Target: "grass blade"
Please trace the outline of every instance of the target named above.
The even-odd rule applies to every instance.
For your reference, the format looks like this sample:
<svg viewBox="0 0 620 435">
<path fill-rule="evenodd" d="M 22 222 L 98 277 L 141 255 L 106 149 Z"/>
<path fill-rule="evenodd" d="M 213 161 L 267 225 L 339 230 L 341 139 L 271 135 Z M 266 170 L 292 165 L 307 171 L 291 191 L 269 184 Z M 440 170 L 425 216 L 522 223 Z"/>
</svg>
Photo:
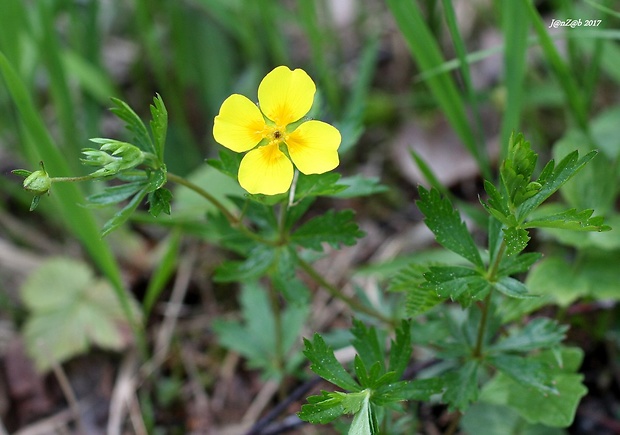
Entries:
<svg viewBox="0 0 620 435">
<path fill-rule="evenodd" d="M 420 69 L 424 72 L 440 66 L 445 62 L 437 42 L 430 31 L 419 9 L 413 1 L 393 0 L 388 0 L 387 4 L 410 48 L 411 53 L 416 60 Z M 464 102 L 453 81 L 447 74 L 440 74 L 427 78 L 427 84 L 456 133 L 477 162 L 485 178 L 490 178 L 491 174 L 487 153 L 476 140 L 467 118 Z"/>
</svg>

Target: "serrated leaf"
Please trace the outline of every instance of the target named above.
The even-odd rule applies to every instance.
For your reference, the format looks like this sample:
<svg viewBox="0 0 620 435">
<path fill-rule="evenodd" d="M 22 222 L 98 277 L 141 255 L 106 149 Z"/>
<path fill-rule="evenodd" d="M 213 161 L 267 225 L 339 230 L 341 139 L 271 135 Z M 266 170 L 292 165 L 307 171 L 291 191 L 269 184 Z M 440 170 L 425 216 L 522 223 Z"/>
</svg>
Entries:
<svg viewBox="0 0 620 435">
<path fill-rule="evenodd" d="M 503 229 L 504 237 L 503 239 L 506 245 L 506 249 L 505 254 L 510 257 L 522 251 L 527 245 L 530 239 L 528 231 L 520 228 L 510 227 L 509 228 Z"/>
<path fill-rule="evenodd" d="M 479 201 L 489 213 L 499 221 L 508 226 L 512 226 L 516 225 L 516 221 L 510 211 L 507 198 L 499 192 L 495 186 L 490 182 L 484 179 L 484 188 L 487 193 L 488 197 L 487 203 L 481 200 Z"/>
<path fill-rule="evenodd" d="M 337 184 L 341 176 L 340 174 L 333 172 L 327 172 L 329 173 L 306 175 L 300 173 L 295 188 L 295 203 L 307 197 L 333 195 L 347 188 L 345 185 Z"/>
<path fill-rule="evenodd" d="M 153 134 L 155 149 L 155 154 L 158 158 L 160 162 L 164 162 L 164 151 L 167 132 L 168 118 L 168 114 L 162 98 L 158 93 L 154 98 L 153 103 L 150 107 L 150 110 L 152 119 L 150 123 L 151 130 Z"/>
<path fill-rule="evenodd" d="M 448 404 L 450 410 L 456 410 L 465 411 L 469 404 L 477 400 L 479 394 L 478 377 L 478 370 L 481 364 L 476 360 L 471 360 L 458 367 L 456 367 L 444 376 L 444 385 L 445 391 L 442 398 L 443 402 Z"/>
<path fill-rule="evenodd" d="M 520 281 L 510 277 L 507 276 L 500 278 L 497 282 L 493 283 L 493 287 L 505 295 L 514 298 L 523 299 L 530 298 L 534 298 L 538 296 L 530 294 L 526 286 Z"/>
<path fill-rule="evenodd" d="M 488 363 L 520 384 L 532 388 L 542 394 L 556 394 L 558 393 L 553 384 L 553 375 L 548 369 L 546 365 L 539 361 L 530 357 L 502 354 L 503 355 L 489 356 L 487 359 Z"/>
<path fill-rule="evenodd" d="M 146 186 L 145 182 L 139 181 L 105 188 L 102 192 L 88 196 L 86 199 L 89 204 L 99 206 L 103 206 L 117 203 L 127 199 L 142 189 Z"/>
<path fill-rule="evenodd" d="M 542 257 L 543 254 L 532 252 L 509 256 L 504 256 L 501 261 L 498 271 L 498 276 L 508 276 L 528 271 L 532 265 Z"/>
<path fill-rule="evenodd" d="M 500 339 L 500 341 L 486 348 L 490 352 L 527 352 L 541 348 L 550 348 L 559 345 L 564 339 L 568 327 L 560 324 L 553 320 L 545 318 L 538 318 L 530 321 L 525 327 L 517 329 L 513 329 L 507 337 Z"/>
<path fill-rule="evenodd" d="M 95 345 L 106 349 L 119 350 L 128 344 L 124 330 L 128 327 L 123 310 L 111 286 L 105 281 L 96 278 L 90 268 L 84 263 L 66 258 L 54 258 L 44 263 L 29 276 L 22 288 L 22 299 L 31 312 L 30 316 L 24 326 L 24 336 L 28 352 L 35 362 L 39 371 L 48 371 L 55 363 L 61 363 L 87 350 L 91 346 Z M 137 310 L 136 305 L 132 303 L 131 308 Z"/>
<path fill-rule="evenodd" d="M 425 222 L 429 229 L 435 234 L 437 242 L 446 248 L 456 253 L 469 261 L 481 269 L 483 269 L 484 265 L 477 248 L 467 228 L 462 220 L 458 211 L 453 208 L 448 198 L 441 198 L 440 193 L 434 188 L 428 191 L 420 185 L 419 189 L 420 199 L 416 203 L 421 211 L 425 216 Z"/>
<path fill-rule="evenodd" d="M 556 228 L 575 231 L 597 231 L 599 232 L 612 230 L 610 226 L 604 224 L 603 216 L 591 217 L 594 211 L 591 209 L 579 211 L 575 209 L 570 209 L 562 212 L 536 218 L 527 222 L 522 226 L 525 228 Z"/>
<path fill-rule="evenodd" d="M 532 183 L 531 178 L 536 166 L 537 158 L 537 154 L 531 150 L 530 143 L 524 139 L 523 134 L 513 134 L 510 139 L 508 155 L 502 164 L 500 170 L 501 178 L 508 194 L 509 202 L 513 207 L 517 207 L 530 197 L 534 196 L 541 187 L 540 183 Z"/>
<path fill-rule="evenodd" d="M 323 250 L 322 243 L 326 243 L 337 248 L 341 245 L 351 246 L 355 244 L 357 239 L 363 237 L 364 233 L 360 230 L 357 224 L 354 220 L 354 212 L 350 210 L 337 211 L 330 210 L 323 215 L 315 217 L 302 225 L 292 234 L 291 239 L 292 242 L 303 247 L 319 251 Z"/>
<path fill-rule="evenodd" d="M 526 219 L 529 214 L 560 188 L 571 178 L 579 172 L 597 153 L 595 150 L 588 153 L 580 159 L 578 151 L 574 151 L 566 156 L 556 167 L 553 160 L 546 165 L 537 181 L 542 186 L 535 195 L 526 200 L 517 208 L 516 215 L 517 221 L 521 223 Z"/>
<path fill-rule="evenodd" d="M 399 381 L 391 384 L 383 385 L 376 389 L 372 399 L 375 404 L 382 406 L 407 400 L 420 401 L 428 401 L 430 397 L 441 392 L 444 385 L 442 379 L 438 378 L 429 378 L 410 381 Z"/>
<path fill-rule="evenodd" d="M 330 382 L 346 390 L 355 392 L 363 390 L 359 386 L 337 360 L 332 350 L 318 333 L 316 332 L 312 341 L 304 339 L 305 350 L 303 352 L 310 362 L 312 363 L 310 367 L 313 372 Z"/>
<path fill-rule="evenodd" d="M 389 283 L 387 290 L 395 292 L 406 292 L 406 312 L 408 317 L 414 317 L 428 310 L 443 300 L 438 296 L 436 291 L 432 288 L 421 286 L 425 281 L 424 274 L 427 270 L 427 266 L 415 263 L 413 263 L 399 270 Z"/>
<path fill-rule="evenodd" d="M 163 188 L 158 189 L 149 193 L 147 201 L 149 204 L 149 214 L 154 217 L 158 217 L 162 212 L 169 215 L 171 214 L 171 203 L 173 196 L 170 190 Z"/>
<path fill-rule="evenodd" d="M 411 341 L 411 326 L 410 322 L 403 320 L 400 328 L 397 328 L 395 332 L 396 336 L 394 340 L 391 340 L 389 364 L 389 371 L 394 373 L 395 379 L 400 379 L 408 365 L 410 361 L 412 352 Z"/>
<path fill-rule="evenodd" d="M 217 268 L 214 278 L 215 282 L 231 282 L 238 281 L 242 282 L 263 276 L 273 263 L 276 257 L 276 252 L 274 247 L 266 245 L 260 244 L 254 247 L 249 252 L 246 260 L 240 261 L 226 261 Z"/>
<path fill-rule="evenodd" d="M 110 98 L 116 107 L 110 109 L 115 115 L 125 122 L 127 129 L 132 133 L 134 144 L 141 149 L 154 155 L 158 155 L 148 131 L 144 123 L 129 105 L 123 101 L 117 98 Z"/>
<path fill-rule="evenodd" d="M 358 353 L 354 358 L 353 366 L 355 371 L 355 374 L 359 383 L 362 387 L 366 387 L 366 388 L 370 386 L 372 382 L 363 360 L 360 357 Z"/>
<path fill-rule="evenodd" d="M 383 348 L 380 343 L 376 329 L 373 327 L 367 327 L 360 321 L 356 319 L 353 319 L 353 324 L 350 330 L 354 337 L 352 341 L 352 344 L 365 364 L 369 367 L 373 365 L 376 361 L 380 364 L 381 374 L 385 373 L 384 352 Z M 363 387 L 368 386 L 361 382 L 360 382 Z"/>
<path fill-rule="evenodd" d="M 334 197 L 343 199 L 366 196 L 384 192 L 388 190 L 387 186 L 380 184 L 380 180 L 375 177 L 366 177 L 359 175 L 340 178 L 338 185 L 346 187 L 339 192 L 329 195 Z"/>
<path fill-rule="evenodd" d="M 129 219 L 129 218 L 137 208 L 147 194 L 147 189 L 145 188 L 137 192 L 134 196 L 124 208 L 119 211 L 110 219 L 105 223 L 101 231 L 101 236 L 104 237 L 117 228 Z"/>
<path fill-rule="evenodd" d="M 342 404 L 343 399 L 343 395 L 339 395 L 322 391 L 322 396 L 311 396 L 306 399 L 310 403 L 302 405 L 301 411 L 297 414 L 301 420 L 303 420 L 313 424 L 326 424 L 346 413 Z"/>
<path fill-rule="evenodd" d="M 427 282 L 422 285 L 425 288 L 433 289 L 440 298 L 449 298 L 460 303 L 466 307 L 473 301 L 483 299 L 487 294 L 489 285 L 488 281 L 477 271 L 471 268 L 456 266 L 432 266 L 424 275 Z"/>
</svg>

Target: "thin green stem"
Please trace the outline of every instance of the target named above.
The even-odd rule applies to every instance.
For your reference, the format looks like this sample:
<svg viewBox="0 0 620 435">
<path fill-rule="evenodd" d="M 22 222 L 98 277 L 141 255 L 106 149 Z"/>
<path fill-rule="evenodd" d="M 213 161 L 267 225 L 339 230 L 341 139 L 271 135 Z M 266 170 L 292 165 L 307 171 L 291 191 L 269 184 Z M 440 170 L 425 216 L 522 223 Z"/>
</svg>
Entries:
<svg viewBox="0 0 620 435">
<path fill-rule="evenodd" d="M 170 172 L 167 172 L 167 180 L 182 185 L 192 190 L 200 195 L 206 199 L 222 212 L 222 213 L 232 225 L 238 225 L 239 221 L 223 204 L 212 195 L 208 192 L 199 186 L 182 177 Z"/>
<path fill-rule="evenodd" d="M 378 311 L 363 304 L 357 300 L 344 294 L 334 286 L 325 280 L 321 274 L 308 263 L 299 257 L 298 262 L 300 266 L 310 277 L 327 291 L 332 296 L 344 302 L 351 308 L 376 318 L 395 327 L 395 321 Z"/>
<path fill-rule="evenodd" d="M 76 182 L 87 181 L 92 180 L 99 177 L 95 177 L 91 175 L 93 174 L 88 174 L 90 175 L 71 177 L 50 177 L 51 182 Z"/>
<path fill-rule="evenodd" d="M 483 344 L 488 318 L 488 313 L 491 303 L 493 291 L 492 287 L 482 303 L 482 315 L 478 329 L 476 343 L 473 352 L 473 356 L 479 359 L 482 355 Z M 494 281 L 502 258 L 505 252 L 506 248 L 505 240 L 502 240 L 499 250 L 493 263 L 486 274 L 489 281 Z"/>
</svg>

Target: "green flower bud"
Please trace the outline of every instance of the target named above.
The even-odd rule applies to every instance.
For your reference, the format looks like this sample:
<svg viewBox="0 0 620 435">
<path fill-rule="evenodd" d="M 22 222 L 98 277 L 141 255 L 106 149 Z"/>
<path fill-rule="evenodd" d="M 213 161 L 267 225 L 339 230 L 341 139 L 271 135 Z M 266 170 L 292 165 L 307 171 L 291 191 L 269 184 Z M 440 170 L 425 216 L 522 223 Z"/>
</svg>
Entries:
<svg viewBox="0 0 620 435">
<path fill-rule="evenodd" d="M 41 169 L 34 172 L 27 176 L 23 182 L 23 186 L 26 190 L 35 194 L 36 195 L 42 195 L 48 192 L 51 186 L 52 182 L 49 176 L 45 170 L 42 161 L 40 164 Z"/>
<path fill-rule="evenodd" d="M 133 168 L 144 162 L 145 158 L 145 154 L 137 147 L 131 144 L 110 139 L 95 138 L 90 141 L 102 144 L 99 150 L 88 148 L 82 151 L 86 157 L 80 160 L 85 164 L 93 166 L 99 166 L 102 167 L 91 175 L 95 176 L 106 176 L 113 175 L 125 170 Z"/>
</svg>

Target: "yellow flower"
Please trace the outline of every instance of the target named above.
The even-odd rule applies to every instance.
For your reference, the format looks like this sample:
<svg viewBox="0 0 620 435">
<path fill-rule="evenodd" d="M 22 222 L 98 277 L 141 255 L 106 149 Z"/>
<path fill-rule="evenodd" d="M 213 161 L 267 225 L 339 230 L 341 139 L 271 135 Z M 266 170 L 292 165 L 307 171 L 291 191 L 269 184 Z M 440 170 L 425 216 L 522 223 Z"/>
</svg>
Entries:
<svg viewBox="0 0 620 435">
<path fill-rule="evenodd" d="M 258 92 L 259 107 L 243 95 L 233 94 L 224 101 L 214 122 L 213 132 L 215 140 L 222 145 L 236 152 L 248 152 L 243 158 L 240 164 L 238 177 L 240 185 L 250 193 L 272 195 L 286 192 L 290 188 L 293 178 L 293 163 L 298 170 L 305 174 L 320 174 L 334 169 L 339 163 L 337 150 L 341 141 L 341 135 L 335 127 L 317 120 L 310 120 L 297 124 L 300 119 L 308 113 L 313 103 L 316 88 L 314 83 L 304 70 L 298 69 L 291 71 L 287 66 L 279 66 L 266 75 L 259 85 Z"/>
</svg>

